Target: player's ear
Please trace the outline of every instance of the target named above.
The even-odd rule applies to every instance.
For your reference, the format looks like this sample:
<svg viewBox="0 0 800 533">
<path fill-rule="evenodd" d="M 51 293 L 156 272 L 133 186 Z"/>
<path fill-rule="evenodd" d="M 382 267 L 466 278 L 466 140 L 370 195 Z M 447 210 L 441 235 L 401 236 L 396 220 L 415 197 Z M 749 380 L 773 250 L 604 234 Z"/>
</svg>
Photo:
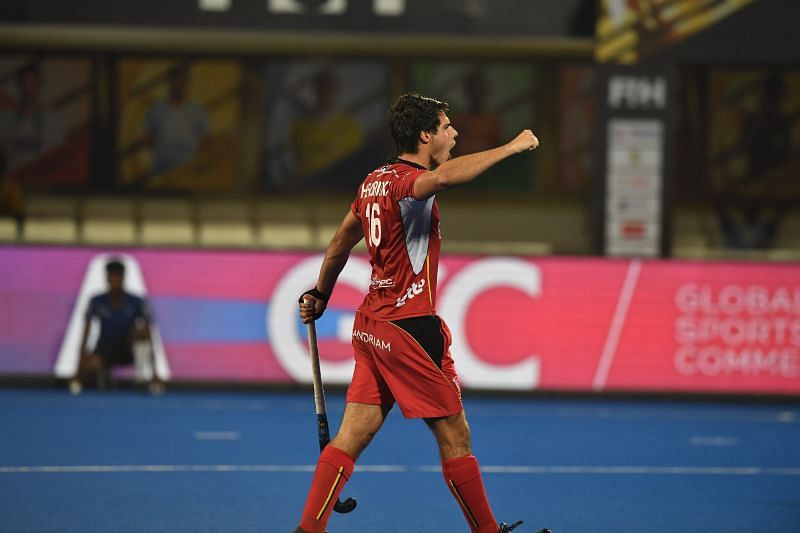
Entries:
<svg viewBox="0 0 800 533">
<path fill-rule="evenodd" d="M 430 142 L 431 138 L 431 133 L 426 131 L 421 131 L 419 137 L 419 142 L 423 144 L 427 144 Z"/>
</svg>

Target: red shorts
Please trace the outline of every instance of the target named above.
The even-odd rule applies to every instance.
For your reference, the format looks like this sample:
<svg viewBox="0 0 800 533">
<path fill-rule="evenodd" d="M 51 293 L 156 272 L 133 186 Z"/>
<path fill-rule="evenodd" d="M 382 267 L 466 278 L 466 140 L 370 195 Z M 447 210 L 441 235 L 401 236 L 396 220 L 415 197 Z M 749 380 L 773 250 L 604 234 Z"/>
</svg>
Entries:
<svg viewBox="0 0 800 533">
<path fill-rule="evenodd" d="M 428 336 L 441 334 L 438 344 L 443 353 L 429 355 L 423 347 L 427 343 L 418 339 L 402 327 L 392 322 L 374 320 L 359 312 L 354 321 L 352 344 L 355 352 L 355 370 L 348 390 L 347 401 L 366 404 L 392 406 L 396 400 L 405 418 L 433 418 L 454 415 L 462 410 L 460 384 L 449 349 L 451 339 L 449 329 L 438 317 L 419 317 L 423 326 L 429 330 Z"/>
</svg>

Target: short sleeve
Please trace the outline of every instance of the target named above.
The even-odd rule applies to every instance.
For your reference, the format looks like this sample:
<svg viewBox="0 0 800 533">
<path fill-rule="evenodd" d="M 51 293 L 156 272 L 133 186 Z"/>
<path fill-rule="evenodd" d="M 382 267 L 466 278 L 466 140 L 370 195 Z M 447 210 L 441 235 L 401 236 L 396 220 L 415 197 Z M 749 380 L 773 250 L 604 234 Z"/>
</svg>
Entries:
<svg viewBox="0 0 800 533">
<path fill-rule="evenodd" d="M 144 299 L 139 299 L 136 311 L 136 318 L 142 318 L 150 324 L 152 320 L 152 314 L 148 302 Z"/>
<path fill-rule="evenodd" d="M 413 198 L 414 184 L 417 178 L 427 172 L 429 171 L 425 169 L 415 169 L 404 174 L 398 179 L 393 182 L 391 193 L 395 202 L 406 198 Z"/>
</svg>

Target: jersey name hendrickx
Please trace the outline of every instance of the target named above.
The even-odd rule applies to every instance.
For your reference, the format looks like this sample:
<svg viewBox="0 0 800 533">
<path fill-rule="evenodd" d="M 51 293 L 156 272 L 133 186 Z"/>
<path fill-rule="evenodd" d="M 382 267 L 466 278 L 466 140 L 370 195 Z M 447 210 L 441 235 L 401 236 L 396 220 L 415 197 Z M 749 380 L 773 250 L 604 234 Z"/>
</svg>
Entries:
<svg viewBox="0 0 800 533">
<path fill-rule="evenodd" d="M 384 196 L 388 195 L 388 191 L 391 181 L 377 181 L 367 184 L 362 184 L 361 189 L 361 198 L 373 197 L 380 196 Z"/>
<path fill-rule="evenodd" d="M 391 352 L 391 343 L 375 337 L 374 335 L 354 329 L 351 335 L 363 342 L 371 344 L 377 348 L 383 350 Z"/>
</svg>

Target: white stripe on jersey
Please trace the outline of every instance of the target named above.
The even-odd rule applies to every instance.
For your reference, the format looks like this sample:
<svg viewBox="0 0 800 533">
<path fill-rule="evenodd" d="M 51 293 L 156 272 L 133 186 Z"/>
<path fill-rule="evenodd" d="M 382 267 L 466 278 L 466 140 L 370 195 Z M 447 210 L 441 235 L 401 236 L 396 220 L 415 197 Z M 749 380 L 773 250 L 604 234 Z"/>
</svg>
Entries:
<svg viewBox="0 0 800 533">
<path fill-rule="evenodd" d="M 431 226 L 432 211 L 435 195 L 424 201 L 420 201 L 409 197 L 398 201 L 405 234 L 406 248 L 415 276 L 420 273 L 427 257 Z"/>
</svg>

